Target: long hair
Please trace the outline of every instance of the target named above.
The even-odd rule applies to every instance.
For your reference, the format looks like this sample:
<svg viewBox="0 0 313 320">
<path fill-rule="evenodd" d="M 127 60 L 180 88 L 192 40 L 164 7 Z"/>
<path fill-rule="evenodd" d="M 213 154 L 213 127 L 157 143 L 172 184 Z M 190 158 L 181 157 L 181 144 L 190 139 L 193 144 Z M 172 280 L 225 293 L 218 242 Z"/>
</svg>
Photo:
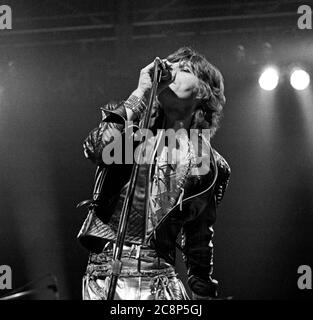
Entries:
<svg viewBox="0 0 313 320">
<path fill-rule="evenodd" d="M 182 47 L 167 57 L 168 61 L 173 63 L 177 62 L 182 63 L 187 63 L 190 67 L 193 74 L 199 78 L 199 85 L 197 97 L 199 99 L 199 103 L 194 112 L 192 121 L 191 128 L 195 128 L 210 129 L 211 137 L 214 135 L 219 126 L 219 122 L 222 116 L 223 107 L 226 101 L 224 94 L 224 80 L 222 74 L 215 66 L 208 62 L 205 57 L 189 47 Z"/>
</svg>

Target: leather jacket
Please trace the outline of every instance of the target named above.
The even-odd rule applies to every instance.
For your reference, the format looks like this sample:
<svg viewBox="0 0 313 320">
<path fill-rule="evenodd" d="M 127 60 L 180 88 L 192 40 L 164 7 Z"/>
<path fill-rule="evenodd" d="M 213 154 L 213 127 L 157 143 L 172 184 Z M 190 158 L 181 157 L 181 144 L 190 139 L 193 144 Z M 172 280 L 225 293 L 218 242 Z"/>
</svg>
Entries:
<svg viewBox="0 0 313 320">
<path fill-rule="evenodd" d="M 208 295 L 212 290 L 213 252 L 213 225 L 216 219 L 216 210 L 224 195 L 230 176 L 230 168 L 225 159 L 207 143 L 206 147 L 210 169 L 207 174 L 199 176 L 197 180 L 189 175 L 182 184 L 183 194 L 179 195 L 180 200 L 156 216 L 156 226 L 148 234 L 145 228 L 145 218 L 142 203 L 148 195 L 146 186 L 149 181 L 149 165 L 140 165 L 131 214 L 129 219 L 125 242 L 129 245 L 136 244 L 155 249 L 159 256 L 171 264 L 175 264 L 176 247 L 182 250 L 184 259 L 186 263 L 190 286 L 192 291 L 202 296 Z M 78 235 L 80 241 L 90 252 L 100 253 L 107 242 L 115 240 L 123 198 L 133 165 L 121 164 L 105 165 L 102 160 L 102 151 L 105 145 L 102 138 L 104 131 L 115 128 L 122 132 L 125 130 L 126 113 L 124 103 L 115 104 L 109 104 L 102 108 L 102 120 L 99 126 L 91 131 L 84 142 L 84 155 L 97 165 L 93 195 L 91 200 L 84 201 L 80 205 L 87 204 L 89 210 L 88 215 Z M 162 114 L 158 113 L 151 120 L 151 129 L 161 128 Z M 180 245 L 176 240 L 182 230 L 182 240 Z"/>
</svg>

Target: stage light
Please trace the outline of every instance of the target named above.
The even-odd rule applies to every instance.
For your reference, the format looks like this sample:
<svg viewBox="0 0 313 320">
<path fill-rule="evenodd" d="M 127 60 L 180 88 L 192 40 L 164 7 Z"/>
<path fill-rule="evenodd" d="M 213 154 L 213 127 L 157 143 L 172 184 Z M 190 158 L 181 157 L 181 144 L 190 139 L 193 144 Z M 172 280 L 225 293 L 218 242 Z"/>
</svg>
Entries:
<svg viewBox="0 0 313 320">
<path fill-rule="evenodd" d="M 279 75 L 278 70 L 272 67 L 269 67 L 262 73 L 259 79 L 259 83 L 260 87 L 264 90 L 270 91 L 275 89 L 277 87 L 279 80 Z"/>
<path fill-rule="evenodd" d="M 293 71 L 290 77 L 290 83 L 294 89 L 299 90 L 303 90 L 307 88 L 309 86 L 310 82 L 310 78 L 309 74 L 305 71 L 301 69 L 298 69 Z"/>
</svg>

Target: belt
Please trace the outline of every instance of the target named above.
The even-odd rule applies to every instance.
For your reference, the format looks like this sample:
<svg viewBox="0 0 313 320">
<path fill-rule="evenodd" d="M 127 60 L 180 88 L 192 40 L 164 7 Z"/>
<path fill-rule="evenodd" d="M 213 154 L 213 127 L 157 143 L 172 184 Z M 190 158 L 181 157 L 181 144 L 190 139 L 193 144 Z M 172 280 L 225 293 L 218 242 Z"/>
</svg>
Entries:
<svg viewBox="0 0 313 320">
<path fill-rule="evenodd" d="M 152 249 L 136 245 L 124 246 L 121 259 L 122 265 L 122 271 L 121 275 L 128 276 L 140 276 L 144 275 L 151 276 L 151 274 L 166 273 L 173 275 L 175 271 L 173 266 L 157 255 L 156 251 Z M 113 254 L 113 248 L 109 246 L 106 246 L 101 254 L 90 254 L 87 269 L 87 273 L 99 276 L 101 275 L 105 276 L 111 274 L 112 270 Z"/>
<path fill-rule="evenodd" d="M 148 247 L 144 247 L 139 245 L 135 245 L 129 246 L 124 245 L 123 247 L 122 258 L 128 258 L 140 260 L 148 262 L 154 261 L 157 258 L 161 259 L 160 260 L 165 262 L 165 260 L 161 258 L 159 258 L 156 251 Z M 108 245 L 103 249 L 102 253 L 98 254 L 91 253 L 89 257 L 89 262 L 92 263 L 98 264 L 105 263 L 113 260 L 113 245 Z"/>
<path fill-rule="evenodd" d="M 142 265 L 139 271 L 138 269 L 138 265 L 131 266 L 122 264 L 122 268 L 121 272 L 119 276 L 122 277 L 147 277 L 151 278 L 157 276 L 163 275 L 169 277 L 177 276 L 177 274 L 172 266 L 160 269 L 151 269 L 151 267 L 146 270 Z M 112 274 L 112 267 L 110 264 L 104 265 L 97 265 L 89 264 L 86 270 L 86 274 L 90 276 L 100 278 L 104 278 Z"/>
</svg>

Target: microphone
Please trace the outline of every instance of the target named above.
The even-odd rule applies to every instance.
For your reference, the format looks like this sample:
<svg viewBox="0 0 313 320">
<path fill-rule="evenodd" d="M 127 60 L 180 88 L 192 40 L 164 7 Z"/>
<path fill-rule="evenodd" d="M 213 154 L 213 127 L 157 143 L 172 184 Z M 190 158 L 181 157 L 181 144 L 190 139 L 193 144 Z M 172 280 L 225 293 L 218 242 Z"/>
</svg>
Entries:
<svg viewBox="0 0 313 320">
<path fill-rule="evenodd" d="M 164 63 L 162 64 L 162 70 L 161 81 L 168 81 L 172 80 L 172 75 L 170 66 L 166 65 L 168 64 Z M 163 65 L 164 64 L 164 67 Z"/>
<path fill-rule="evenodd" d="M 163 61 L 159 58 L 156 58 L 156 59 L 159 64 L 159 65 L 161 72 L 161 81 L 168 81 L 172 80 L 171 67 L 168 65 Z"/>
</svg>

